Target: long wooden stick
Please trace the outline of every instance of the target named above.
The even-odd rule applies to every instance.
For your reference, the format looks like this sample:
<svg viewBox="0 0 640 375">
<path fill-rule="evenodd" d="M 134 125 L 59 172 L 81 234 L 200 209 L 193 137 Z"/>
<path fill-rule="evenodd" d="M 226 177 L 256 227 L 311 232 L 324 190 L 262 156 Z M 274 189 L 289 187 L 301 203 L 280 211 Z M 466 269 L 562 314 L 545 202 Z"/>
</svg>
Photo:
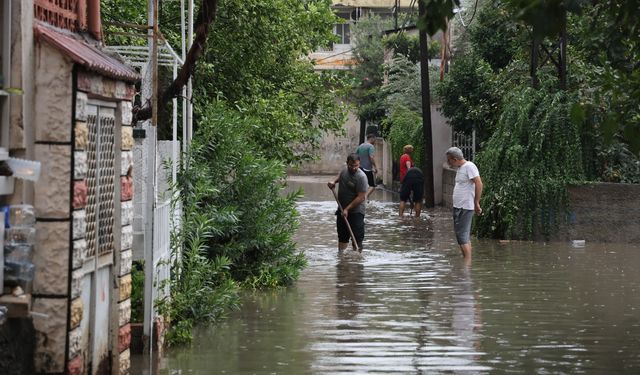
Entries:
<svg viewBox="0 0 640 375">
<path fill-rule="evenodd" d="M 335 188 L 331 188 L 332 192 L 340 210 L 340 216 L 342 216 L 345 222 L 351 237 L 351 239 L 353 243 L 358 250 L 359 251 L 361 251 L 361 249 L 355 238 L 355 236 L 352 230 L 347 218 L 343 214 L 343 208 L 341 204 L 335 191 Z"/>
</svg>

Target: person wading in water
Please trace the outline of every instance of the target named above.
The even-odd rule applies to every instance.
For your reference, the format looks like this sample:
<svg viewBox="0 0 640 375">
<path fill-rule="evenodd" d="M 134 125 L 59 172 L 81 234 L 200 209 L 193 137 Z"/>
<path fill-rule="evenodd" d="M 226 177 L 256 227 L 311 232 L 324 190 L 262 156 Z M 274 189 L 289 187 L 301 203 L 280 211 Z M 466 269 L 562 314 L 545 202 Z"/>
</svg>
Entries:
<svg viewBox="0 0 640 375">
<path fill-rule="evenodd" d="M 336 225 L 339 241 L 338 246 L 339 250 L 343 250 L 347 248 L 350 236 L 349 225 L 351 228 L 359 249 L 362 250 L 362 245 L 365 233 L 365 226 L 364 221 L 366 202 L 365 204 L 368 185 L 366 174 L 360 168 L 360 161 L 359 157 L 356 153 L 348 154 L 347 160 L 347 164 L 338 175 L 327 184 L 329 188 L 333 190 L 338 183 L 339 185 L 337 198 L 342 208 L 342 213 L 338 208 Z M 348 220 L 349 226 L 346 223 Z"/>
<path fill-rule="evenodd" d="M 456 147 L 451 147 L 446 152 L 447 161 L 449 165 L 457 169 L 455 180 L 455 184 L 452 198 L 453 204 L 453 210 L 454 228 L 457 241 L 464 257 L 470 259 L 472 251 L 470 236 L 473 214 L 479 215 L 483 212 L 480 206 L 480 200 L 483 188 L 483 184 L 477 166 L 472 162 L 465 160 L 462 151 Z"/>
</svg>

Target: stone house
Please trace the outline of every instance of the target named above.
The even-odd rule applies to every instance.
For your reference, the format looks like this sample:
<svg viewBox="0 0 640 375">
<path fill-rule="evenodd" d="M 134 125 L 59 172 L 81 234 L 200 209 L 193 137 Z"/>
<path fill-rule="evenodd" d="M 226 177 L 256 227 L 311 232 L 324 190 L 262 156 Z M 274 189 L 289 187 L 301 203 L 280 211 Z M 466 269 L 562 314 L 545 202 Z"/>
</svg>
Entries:
<svg viewBox="0 0 640 375">
<path fill-rule="evenodd" d="M 5 0 L 2 9 L 2 35 L 11 37 L 3 45 L 2 56 L 4 87 L 18 88 L 21 94 L 3 98 L 0 146 L 8 150 L 10 156 L 39 162 L 41 166 L 40 178 L 35 182 L 16 180 L 13 192 L 1 197 L 4 205 L 31 204 L 36 210 L 36 241 L 33 259 L 35 270 L 31 293 L 22 296 L 18 302 L 4 290 L 0 303 L 9 307 L 9 318 L 0 329 L 22 345 L 9 346 L 0 340 L 0 373 L 25 373 L 116 374 L 129 372 L 132 217 L 132 104 L 140 74 L 101 48 L 100 0 Z M 5 357 L 22 358 L 18 363 L 5 363 Z"/>
</svg>

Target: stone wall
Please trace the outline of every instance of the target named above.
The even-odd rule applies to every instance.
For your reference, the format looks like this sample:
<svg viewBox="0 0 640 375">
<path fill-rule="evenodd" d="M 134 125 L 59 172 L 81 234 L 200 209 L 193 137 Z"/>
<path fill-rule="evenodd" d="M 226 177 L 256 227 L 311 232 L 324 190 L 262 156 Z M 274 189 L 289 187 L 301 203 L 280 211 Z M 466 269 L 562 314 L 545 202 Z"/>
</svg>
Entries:
<svg viewBox="0 0 640 375">
<path fill-rule="evenodd" d="M 132 234 L 131 225 L 133 213 L 132 197 L 133 193 L 132 116 L 132 108 L 133 86 L 84 71 L 78 70 L 74 130 L 74 168 L 73 233 L 71 312 L 68 336 L 69 344 L 67 372 L 71 374 L 81 374 L 86 372 L 85 364 L 87 360 L 90 344 L 87 339 L 90 335 L 88 321 L 91 308 L 83 305 L 83 297 L 81 293 L 86 275 L 82 268 L 86 258 L 87 248 L 87 215 L 86 211 L 87 199 L 87 172 L 90 167 L 87 163 L 88 138 L 87 115 L 88 96 L 96 96 L 117 103 L 115 113 L 116 122 L 113 145 L 115 152 L 113 162 L 117 181 L 113 195 L 115 199 L 114 206 L 113 258 L 114 262 L 112 269 L 115 286 L 110 292 L 110 334 L 112 338 L 109 350 L 111 354 L 110 363 L 93 364 L 93 366 L 110 366 L 112 374 L 129 373 L 130 361 L 129 349 L 130 339 L 131 286 Z"/>
<path fill-rule="evenodd" d="M 561 228 L 560 239 L 583 240 L 590 242 L 602 242 L 631 243 L 636 244 L 640 243 L 640 184 L 593 183 L 593 184 L 569 187 L 570 210 L 568 223 L 566 227 Z"/>
<path fill-rule="evenodd" d="M 453 189 L 455 185 L 455 179 L 456 171 L 445 164 L 442 167 L 442 206 L 449 208 L 452 208 L 452 199 Z"/>
<path fill-rule="evenodd" d="M 33 318 L 36 337 L 34 361 L 36 372 L 49 373 L 62 373 L 65 368 L 65 359 L 66 335 L 69 307 L 70 244 L 72 219 L 72 196 L 73 180 L 72 157 L 73 153 L 72 140 L 72 103 L 73 93 L 72 76 L 73 62 L 46 44 L 39 44 L 36 50 L 35 90 L 38 98 L 34 102 L 35 160 L 41 162 L 41 174 L 39 179 L 34 185 L 34 205 L 36 212 L 37 241 L 34 262 L 36 271 L 33 287 L 33 311 L 42 314 Z"/>
<path fill-rule="evenodd" d="M 587 240 L 585 242 L 640 243 L 640 184 L 593 183 L 588 185 L 570 186 L 568 190 L 570 206 L 567 223 L 561 226 L 553 239 L 565 241 L 570 240 Z M 443 167 L 443 206 L 452 207 L 451 198 L 455 181 L 455 171 L 447 167 Z"/>
</svg>

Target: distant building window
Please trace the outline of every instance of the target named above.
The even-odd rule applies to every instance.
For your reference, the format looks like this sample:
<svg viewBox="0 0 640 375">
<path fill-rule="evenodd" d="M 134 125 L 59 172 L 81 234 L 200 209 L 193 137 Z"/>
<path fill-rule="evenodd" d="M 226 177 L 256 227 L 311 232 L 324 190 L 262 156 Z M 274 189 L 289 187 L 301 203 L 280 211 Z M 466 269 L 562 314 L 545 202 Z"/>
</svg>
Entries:
<svg viewBox="0 0 640 375">
<path fill-rule="evenodd" d="M 343 24 L 336 24 L 334 30 L 335 34 L 337 35 L 339 39 L 338 38 L 337 44 L 350 44 L 350 25 L 349 23 L 345 23 Z"/>
</svg>

